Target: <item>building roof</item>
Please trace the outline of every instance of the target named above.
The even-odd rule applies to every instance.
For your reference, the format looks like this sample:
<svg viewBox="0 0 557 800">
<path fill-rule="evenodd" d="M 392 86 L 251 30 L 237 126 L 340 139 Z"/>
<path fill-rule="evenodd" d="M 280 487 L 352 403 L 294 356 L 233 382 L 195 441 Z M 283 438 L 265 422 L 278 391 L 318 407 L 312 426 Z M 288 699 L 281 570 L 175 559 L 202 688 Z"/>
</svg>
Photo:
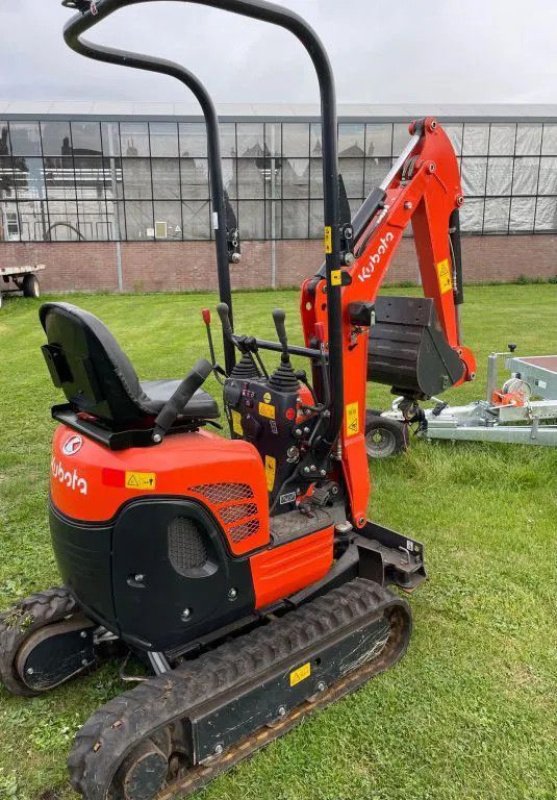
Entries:
<svg viewBox="0 0 557 800">
<path fill-rule="evenodd" d="M 528 120 L 541 122 L 548 121 L 557 121 L 557 104 L 447 104 L 405 103 L 382 105 L 356 103 L 342 104 L 338 104 L 338 117 L 343 120 L 405 121 L 425 116 L 434 116 L 442 120 L 475 121 L 483 120 L 504 121 Z M 200 108 L 193 103 L 149 103 L 118 101 L 40 101 L 36 102 L 0 100 L 0 119 L 82 118 L 87 117 L 110 119 L 181 119 L 190 121 L 201 119 Z M 318 104 L 243 104 L 217 103 L 217 109 L 221 120 L 239 121 L 246 120 L 311 120 L 320 118 Z"/>
</svg>

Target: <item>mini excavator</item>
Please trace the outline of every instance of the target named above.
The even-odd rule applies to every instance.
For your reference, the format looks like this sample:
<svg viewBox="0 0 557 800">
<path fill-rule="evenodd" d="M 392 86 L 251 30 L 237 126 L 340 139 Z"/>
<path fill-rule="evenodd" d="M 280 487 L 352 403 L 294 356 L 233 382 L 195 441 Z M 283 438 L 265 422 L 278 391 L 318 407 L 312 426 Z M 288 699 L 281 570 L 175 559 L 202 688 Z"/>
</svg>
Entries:
<svg viewBox="0 0 557 800">
<path fill-rule="evenodd" d="M 96 711 L 78 733 L 68 762 L 72 786 L 87 800 L 161 800 L 186 796 L 296 725 L 303 717 L 347 694 L 395 664 L 406 651 L 411 633 L 411 607 L 392 587 L 411 592 L 426 578 L 423 544 L 367 519 L 370 485 L 365 443 L 365 393 L 370 367 L 404 397 L 409 410 L 421 398 L 474 377 L 474 356 L 460 342 L 458 309 L 463 300 L 458 218 L 462 197 L 457 161 L 447 136 L 432 117 L 411 123 L 409 143 L 379 188 L 373 190 L 352 221 L 338 169 L 335 94 L 330 61 L 317 35 L 298 14 L 263 0 L 187 0 L 281 26 L 294 34 L 307 50 L 318 75 L 321 98 L 324 194 L 324 266 L 301 287 L 304 346 L 288 342 L 284 311 L 272 312 L 278 342 L 235 332 L 232 320 L 228 264 L 237 260 L 239 245 L 222 186 L 216 114 L 198 79 L 174 63 L 96 45 L 81 38 L 83 33 L 118 9 L 149 0 L 63 0 L 77 12 L 65 27 L 66 43 L 90 58 L 173 75 L 194 91 L 204 110 L 209 144 L 225 369 L 216 363 L 208 311 L 204 310 L 212 362 L 200 359 L 182 380 L 142 381 L 102 321 L 69 303 L 45 303 L 39 315 L 48 340 L 42 349 L 53 382 L 67 400 L 51 410 L 58 423 L 53 442 L 50 484 L 50 531 L 63 586 L 24 599 L 0 618 L 0 677 L 10 692 L 30 696 L 42 694 L 125 649 L 142 659 L 152 674 Z M 423 299 L 375 297 L 393 254 L 407 225 L 412 224 L 425 295 Z M 220 416 L 216 402 L 200 387 L 212 372 L 221 379 L 230 439 L 206 430 Z M 270 371 L 261 355 L 277 353 L 279 364 Z"/>
</svg>

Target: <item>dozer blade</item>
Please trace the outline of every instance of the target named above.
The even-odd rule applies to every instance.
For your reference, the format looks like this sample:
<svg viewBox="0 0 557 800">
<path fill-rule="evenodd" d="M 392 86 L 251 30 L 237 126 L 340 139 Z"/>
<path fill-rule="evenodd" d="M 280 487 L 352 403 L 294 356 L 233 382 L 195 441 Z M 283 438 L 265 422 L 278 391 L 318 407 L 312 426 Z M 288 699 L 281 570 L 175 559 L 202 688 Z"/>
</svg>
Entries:
<svg viewBox="0 0 557 800">
<path fill-rule="evenodd" d="M 358 578 L 316 599 L 164 674 L 147 680 L 131 691 L 112 700 L 94 714 L 77 735 L 69 761 L 71 784 L 88 800 L 168 800 L 178 796 L 185 797 L 298 724 L 308 714 L 355 690 L 369 679 L 389 668 L 405 653 L 412 628 L 408 603 L 372 581 Z"/>
</svg>

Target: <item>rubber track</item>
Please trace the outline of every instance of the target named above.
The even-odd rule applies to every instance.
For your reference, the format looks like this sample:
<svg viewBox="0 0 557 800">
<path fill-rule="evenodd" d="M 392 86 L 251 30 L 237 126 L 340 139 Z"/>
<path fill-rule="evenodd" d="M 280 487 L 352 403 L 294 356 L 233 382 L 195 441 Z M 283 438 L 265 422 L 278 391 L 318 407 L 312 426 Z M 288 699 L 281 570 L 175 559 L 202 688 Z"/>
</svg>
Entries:
<svg viewBox="0 0 557 800">
<path fill-rule="evenodd" d="M 406 602 L 373 582 L 358 578 L 294 611 L 195 659 L 166 674 L 152 678 L 130 691 L 110 701 L 93 715 L 78 733 L 68 763 L 72 786 L 88 800 L 109 800 L 111 782 L 124 757 L 141 742 L 172 723 L 187 718 L 189 711 L 197 705 L 246 680 L 265 674 L 275 665 L 319 644 L 325 637 L 359 619 L 380 618 L 385 613 L 390 616 L 391 634 L 383 652 L 375 659 L 346 676 L 322 695 L 312 707 L 326 705 L 394 664 L 405 652 L 411 632 L 410 610 Z M 169 800 L 177 794 L 188 794 L 295 725 L 308 709 L 298 707 L 274 727 L 262 729 L 204 765 L 193 767 L 185 771 L 157 794 L 155 800 Z"/>
<path fill-rule="evenodd" d="M 28 688 L 15 673 L 15 663 L 18 652 L 25 641 L 31 633 L 47 625 L 61 621 L 77 611 L 77 604 L 66 588 L 56 587 L 30 596 L 20 601 L 0 616 L 0 680 L 12 694 L 31 697 L 43 693 Z"/>
</svg>

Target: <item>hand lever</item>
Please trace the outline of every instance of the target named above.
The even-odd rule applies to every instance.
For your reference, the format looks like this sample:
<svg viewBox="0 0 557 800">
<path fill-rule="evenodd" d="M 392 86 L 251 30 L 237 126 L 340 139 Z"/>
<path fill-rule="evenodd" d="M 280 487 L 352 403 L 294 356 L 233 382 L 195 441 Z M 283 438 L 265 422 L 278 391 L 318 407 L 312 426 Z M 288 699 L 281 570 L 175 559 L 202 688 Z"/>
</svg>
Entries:
<svg viewBox="0 0 557 800">
<path fill-rule="evenodd" d="M 281 309 L 274 309 L 272 313 L 273 319 L 277 333 L 278 338 L 282 347 L 282 355 L 281 360 L 284 362 L 289 361 L 288 344 L 285 323 L 285 312 Z"/>
<path fill-rule="evenodd" d="M 233 333 L 232 328 L 230 322 L 228 305 L 225 303 L 219 303 L 217 306 L 217 312 L 220 318 L 223 329 L 224 334 L 227 339 L 232 340 Z"/>
</svg>

